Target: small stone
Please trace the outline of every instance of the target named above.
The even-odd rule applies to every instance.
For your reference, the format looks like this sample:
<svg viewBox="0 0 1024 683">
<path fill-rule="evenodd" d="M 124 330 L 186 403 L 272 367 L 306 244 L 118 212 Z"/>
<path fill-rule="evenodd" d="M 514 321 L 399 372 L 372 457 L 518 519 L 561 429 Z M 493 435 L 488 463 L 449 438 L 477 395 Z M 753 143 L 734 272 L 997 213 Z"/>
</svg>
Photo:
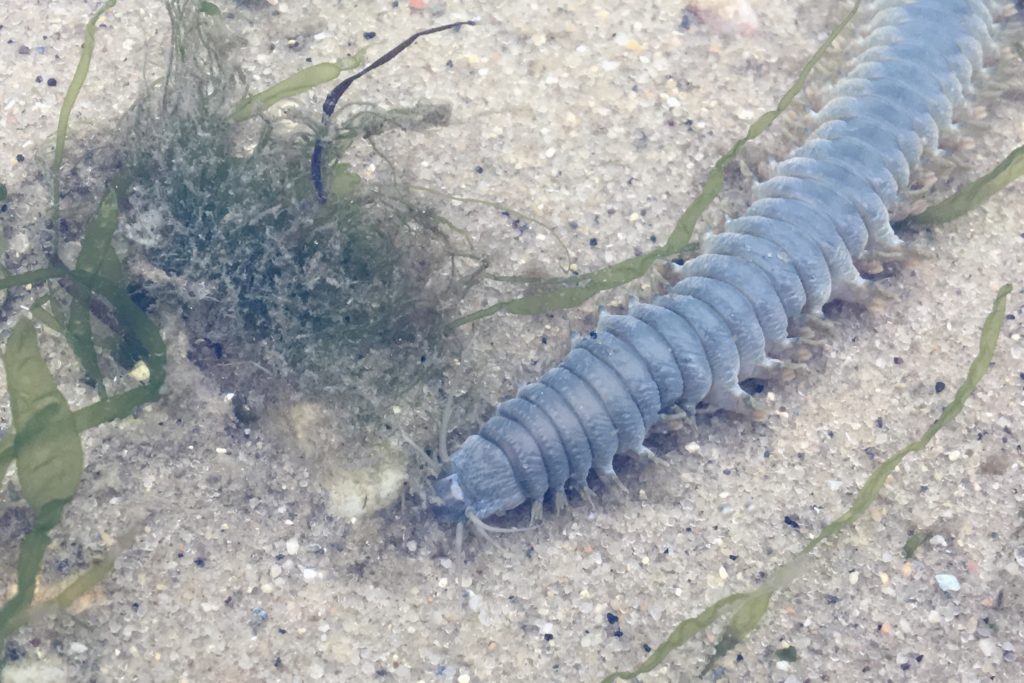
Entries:
<svg viewBox="0 0 1024 683">
<path fill-rule="evenodd" d="M 850 585 L 856 585 L 859 581 L 859 571 L 850 571 L 848 578 Z"/>
<path fill-rule="evenodd" d="M 948 592 L 956 592 L 960 590 L 961 586 L 959 581 L 955 576 L 948 574 L 937 574 L 935 577 L 936 582 L 941 590 Z"/>
<path fill-rule="evenodd" d="M 470 683 L 471 679 L 470 675 L 466 674 L 460 674 L 457 680 L 458 682 L 459 683 Z"/>
<path fill-rule="evenodd" d="M 299 542 L 297 538 L 293 537 L 286 541 L 286 550 L 287 554 L 292 555 L 296 555 L 299 550 Z"/>
<path fill-rule="evenodd" d="M 747 0 L 696 0 L 687 6 L 696 16 L 710 27 L 715 32 L 728 35 L 749 35 L 757 31 L 760 25 L 759 18 L 752 4 Z"/>
<path fill-rule="evenodd" d="M 144 383 L 149 381 L 151 375 L 150 370 L 147 364 L 140 359 L 129 372 L 128 375 L 137 381 Z"/>
<path fill-rule="evenodd" d="M 83 654 L 88 651 L 88 647 L 82 643 L 78 642 L 72 642 L 69 647 L 70 654 Z"/>
</svg>

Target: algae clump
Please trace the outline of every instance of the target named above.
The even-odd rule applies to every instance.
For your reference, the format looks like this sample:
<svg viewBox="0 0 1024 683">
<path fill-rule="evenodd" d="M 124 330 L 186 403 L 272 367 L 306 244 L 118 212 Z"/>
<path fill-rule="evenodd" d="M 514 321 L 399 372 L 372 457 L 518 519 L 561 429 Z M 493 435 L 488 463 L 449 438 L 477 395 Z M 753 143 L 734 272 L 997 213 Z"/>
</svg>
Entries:
<svg viewBox="0 0 1024 683">
<path fill-rule="evenodd" d="M 421 103 L 409 108 L 390 110 L 372 105 L 350 106 L 331 131 L 323 131 L 313 116 L 295 121 L 265 109 L 279 99 L 276 95 L 255 109 L 220 18 L 199 12 L 188 2 L 170 3 L 173 31 L 171 56 L 164 81 L 139 99 L 121 128 L 129 132 L 112 163 L 122 169 L 120 187 L 125 209 L 124 231 L 140 299 L 178 304 L 199 365 L 236 390 L 276 383 L 306 392 L 339 396 L 367 420 L 390 398 L 426 377 L 440 353 L 447 310 L 455 305 L 462 277 L 435 209 L 415 201 L 397 179 L 366 182 L 342 158 L 354 145 L 395 128 L 412 129 L 446 124 L 450 109 L 445 103 Z M 318 202 L 308 175 L 308 157 L 315 137 L 330 142 L 329 185 L 333 191 L 326 205 Z M 299 94 L 295 75 L 264 92 Z M 362 63 L 359 56 L 341 64 L 352 69 Z"/>
</svg>

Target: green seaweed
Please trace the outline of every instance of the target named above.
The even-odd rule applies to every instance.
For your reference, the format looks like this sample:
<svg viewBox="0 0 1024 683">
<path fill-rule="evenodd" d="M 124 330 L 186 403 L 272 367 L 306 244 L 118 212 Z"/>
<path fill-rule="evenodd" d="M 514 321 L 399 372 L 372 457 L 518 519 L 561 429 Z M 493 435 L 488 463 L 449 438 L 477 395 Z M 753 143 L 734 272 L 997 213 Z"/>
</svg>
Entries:
<svg viewBox="0 0 1024 683">
<path fill-rule="evenodd" d="M 112 191 L 102 202 L 97 213 L 86 227 L 80 253 L 76 263 L 76 271 L 84 277 L 99 276 L 126 285 L 125 276 L 111 243 L 117 224 L 118 211 L 116 195 Z M 92 331 L 91 292 L 88 286 L 72 279 L 69 288 L 72 298 L 64 332 L 67 340 L 83 368 L 88 379 L 94 383 L 101 398 L 107 397 Z"/>
<path fill-rule="evenodd" d="M 22 494 L 37 515 L 47 505 L 55 501 L 67 501 L 72 497 L 79 481 L 84 457 L 70 408 L 58 389 L 40 353 L 34 328 L 29 320 L 21 319 L 15 325 L 4 350 L 4 367 L 11 406 L 14 458 Z"/>
<path fill-rule="evenodd" d="M 114 396 L 103 395 L 97 402 L 72 412 L 55 383 L 39 352 L 35 329 L 27 319 L 18 320 L 4 350 L 4 363 L 12 414 L 12 429 L 0 443 L 0 479 L 14 462 L 23 496 L 37 516 L 31 531 L 22 539 L 17 566 L 18 592 L 0 608 L 0 643 L 27 620 L 42 559 L 49 542 L 49 533 L 59 522 L 64 505 L 72 499 L 80 477 L 84 458 L 79 433 L 94 426 L 130 415 L 139 405 L 157 399 L 165 374 L 165 349 L 158 329 L 127 295 L 122 269 L 112 249 L 103 249 L 100 243 L 117 222 L 116 199 L 112 192 L 107 195 L 84 240 L 78 263 L 85 267 L 72 271 L 60 266 L 30 273 L 37 281 L 60 277 L 69 281 L 68 289 L 102 297 L 111 307 L 126 340 L 138 349 L 150 368 L 150 382 Z M 75 590 L 83 591 L 103 578 L 109 569 L 93 569 L 80 576 Z M 51 325 L 58 322 L 51 317 L 45 321 Z M 60 595 L 54 605 L 64 605 Z M 71 329 L 66 325 L 60 328 L 66 333 Z M 95 358 L 95 348 L 88 355 Z"/>
<path fill-rule="evenodd" d="M 796 80 L 784 94 L 773 110 L 764 113 L 750 125 L 744 137 L 735 142 L 731 148 L 716 161 L 697 196 L 684 211 L 664 244 L 646 253 L 626 259 L 615 264 L 569 279 L 570 284 L 552 288 L 548 291 L 499 302 L 453 320 L 446 326 L 449 331 L 463 325 L 484 319 L 502 311 L 517 315 L 534 315 L 578 307 L 600 292 L 625 285 L 647 274 L 657 261 L 672 258 L 688 250 L 696 224 L 720 192 L 724 184 L 726 167 L 735 160 L 746 144 L 764 133 L 791 104 L 802 90 L 811 72 L 858 12 L 861 2 L 857 0 L 849 11 L 802 67 Z"/>
<path fill-rule="evenodd" d="M 14 613 L 5 621 L 0 618 L 0 643 L 21 627 L 49 613 L 68 609 L 76 600 L 84 595 L 101 582 L 112 572 L 115 561 L 132 542 L 136 532 L 133 530 L 118 539 L 114 546 L 91 566 L 74 577 L 56 596 L 40 602 L 36 601 Z M 0 661 L 0 669 L 4 663 Z"/>
<path fill-rule="evenodd" d="M 634 670 L 614 672 L 602 679 L 602 683 L 612 683 L 618 679 L 628 680 L 653 670 L 663 663 L 669 654 L 708 628 L 731 607 L 736 608 L 716 643 L 714 652 L 700 673 L 701 678 L 729 651 L 747 638 L 764 616 L 774 595 L 780 590 L 789 586 L 806 569 L 814 550 L 823 542 L 833 538 L 856 522 L 873 504 L 892 473 L 908 454 L 924 450 L 937 433 L 957 416 L 986 373 L 991 362 L 1005 315 L 1007 297 L 1011 291 L 1011 285 L 1004 285 L 998 292 L 983 326 L 979 344 L 979 350 L 951 401 L 920 438 L 903 447 L 875 469 L 858 492 L 853 503 L 842 515 L 831 522 L 791 559 L 771 573 L 758 588 L 751 591 L 732 594 L 718 601 L 694 618 L 683 620 L 668 638 L 662 643 Z"/>
<path fill-rule="evenodd" d="M 335 80 L 342 72 L 357 68 L 365 63 L 365 47 L 355 55 L 338 61 L 321 63 L 307 67 L 260 92 L 246 98 L 236 106 L 230 117 L 235 123 L 243 121 L 265 111 L 281 100 L 303 93 L 319 85 Z"/>
<path fill-rule="evenodd" d="M 424 102 L 390 109 L 354 102 L 340 108 L 329 138 L 331 157 L 325 165 L 331 200 L 320 205 L 309 180 L 308 141 L 324 132 L 319 124 L 303 119 L 310 131 L 299 135 L 284 131 L 268 113 L 242 127 L 237 123 L 364 60 L 360 53 L 347 64 L 313 66 L 245 99 L 231 39 L 219 36 L 220 24 L 209 17 L 197 22 L 188 0 L 172 0 L 169 9 L 175 31 L 166 81 L 160 93 L 139 99 L 121 128 L 127 133 L 113 145 L 109 167 L 125 169 L 123 191 L 133 196 L 125 215 L 127 256 L 157 278 L 136 277 L 136 283 L 148 297 L 182 308 L 190 336 L 213 343 L 223 355 L 208 362 L 211 375 L 230 378 L 232 390 L 245 392 L 249 381 L 265 385 L 268 374 L 289 386 L 341 397 L 369 419 L 380 412 L 365 387 L 394 396 L 436 367 L 445 345 L 441 326 L 474 276 L 446 234 L 449 224 L 396 181 L 364 181 L 343 156 L 352 145 L 394 129 L 413 130 L 447 123 L 451 108 L 447 103 Z M 143 239 L 132 237 L 145 214 L 161 216 L 146 223 Z"/>
<path fill-rule="evenodd" d="M 952 195 L 918 214 L 909 217 L 895 225 L 897 229 L 912 228 L 949 222 L 962 216 L 978 207 L 1013 181 L 1024 175 L 1024 144 L 1014 149 L 997 165 L 992 170 L 961 188 Z"/>
<path fill-rule="evenodd" d="M 51 192 L 52 212 L 51 220 L 56 223 L 60 209 L 60 170 L 63 160 L 71 113 L 87 77 L 95 45 L 96 25 L 103 14 L 115 6 L 119 0 L 106 0 L 102 6 L 92 15 L 86 25 L 79 61 L 63 100 L 59 116 L 55 144 L 54 160 L 52 166 L 52 188 Z"/>
<path fill-rule="evenodd" d="M 87 224 L 75 268 L 71 270 L 54 255 L 50 267 L 13 275 L 1 272 L 0 291 L 27 284 L 60 283 L 72 300 L 62 321 L 53 311 L 60 311 L 55 296 L 61 288 L 54 288 L 31 304 L 30 311 L 42 322 L 63 335 L 89 377 L 96 382 L 99 401 L 72 412 L 40 353 L 35 326 L 26 318 L 16 321 L 2 356 L 12 414 L 11 429 L 0 442 L 0 480 L 10 465 L 14 462 L 21 493 L 35 515 L 32 527 L 20 542 L 16 566 L 17 592 L 0 607 L 0 643 L 35 617 L 54 609 L 63 609 L 102 580 L 110 572 L 123 544 L 119 544 L 93 567 L 81 573 L 54 598 L 33 605 L 36 585 L 52 530 L 59 524 L 65 505 L 75 496 L 85 460 L 79 433 L 101 423 L 129 415 L 137 406 L 157 398 L 165 376 L 165 349 L 158 329 L 128 296 L 126 274 L 110 242 L 118 225 L 117 194 L 111 190 L 104 198 L 94 218 Z M 92 330 L 92 309 L 102 301 L 109 307 L 130 357 L 146 360 L 151 373 L 147 383 L 111 397 L 104 388 Z M 71 112 L 86 79 L 95 41 L 95 26 L 100 16 L 117 2 L 108 0 L 88 23 L 78 66 L 62 106 L 53 166 L 51 219 L 55 222 L 59 214 L 59 178 Z"/>
<path fill-rule="evenodd" d="M 40 353 L 34 327 L 27 319 L 17 321 L 7 342 L 3 359 L 11 405 L 13 439 L 9 452 L 0 456 L 0 471 L 5 471 L 10 460 L 14 460 L 22 494 L 36 515 L 32 529 L 22 540 L 17 563 L 17 593 L 0 607 L 0 642 L 7 636 L 12 619 L 31 604 L 43 556 L 50 540 L 49 533 L 59 522 L 64 505 L 71 500 L 80 480 L 84 459 L 81 443 L 70 408 L 57 387 Z"/>
</svg>

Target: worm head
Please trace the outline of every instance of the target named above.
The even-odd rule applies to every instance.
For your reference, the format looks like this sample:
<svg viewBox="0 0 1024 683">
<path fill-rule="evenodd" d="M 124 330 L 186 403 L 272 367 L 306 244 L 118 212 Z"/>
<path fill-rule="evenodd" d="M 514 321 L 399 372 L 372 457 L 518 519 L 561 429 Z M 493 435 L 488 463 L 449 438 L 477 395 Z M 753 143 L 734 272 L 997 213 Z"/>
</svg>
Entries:
<svg viewBox="0 0 1024 683">
<path fill-rule="evenodd" d="M 433 483 L 434 497 L 431 501 L 431 506 L 434 513 L 440 520 L 449 522 L 460 521 L 466 519 L 467 505 L 463 490 L 458 481 L 457 475 L 453 474 L 437 480 Z"/>
</svg>

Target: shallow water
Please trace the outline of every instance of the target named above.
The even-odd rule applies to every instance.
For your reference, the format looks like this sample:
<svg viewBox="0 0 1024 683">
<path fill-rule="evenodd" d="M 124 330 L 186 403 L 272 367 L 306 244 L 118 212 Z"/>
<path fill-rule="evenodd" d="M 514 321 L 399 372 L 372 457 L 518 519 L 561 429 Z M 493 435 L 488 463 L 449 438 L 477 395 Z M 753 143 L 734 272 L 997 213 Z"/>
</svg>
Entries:
<svg viewBox="0 0 1024 683">
<path fill-rule="evenodd" d="M 1024 503 L 1020 425 L 1024 416 L 1021 286 L 1024 190 L 1018 182 L 966 219 L 908 238 L 921 255 L 889 280 L 895 297 L 876 310 L 840 309 L 828 344 L 793 381 L 766 387 L 771 416 L 761 425 L 722 414 L 699 419 L 699 434 L 664 436 L 658 448 L 675 466 L 623 465 L 631 501 L 603 495 L 594 511 L 581 502 L 533 532 L 498 537 L 496 548 L 471 538 L 463 571 L 453 568 L 452 531 L 418 510 L 396 510 L 357 520 L 339 517 L 324 492 L 323 454 L 364 450 L 344 423 L 310 455 L 259 424 L 248 433 L 234 421 L 223 390 L 184 358 L 190 341 L 173 319 L 162 320 L 171 351 L 167 396 L 135 418 L 86 432 L 87 474 L 47 557 L 44 586 L 62 581 L 61 567 L 80 570 L 133 522 L 143 530 L 107 580 L 76 607 L 76 618 L 50 618 L 19 633 L 9 646 L 4 681 L 29 680 L 214 680 L 593 680 L 636 663 L 682 619 L 729 592 L 750 587 L 848 506 L 854 492 L 881 459 L 928 427 L 964 375 L 994 293 L 1006 281 L 1015 286 L 993 367 L 959 419 L 923 454 L 909 457 L 866 519 L 824 551 L 805 579 L 778 597 L 765 624 L 721 664 L 723 680 L 887 679 L 909 674 L 921 680 L 1016 680 L 1021 676 Z M 494 272 L 563 275 L 573 263 L 582 272 L 628 256 L 665 236 L 717 156 L 778 98 L 835 19 L 814 2 L 761 2 L 756 29 L 683 14 L 676 2 L 449 3 L 438 17 L 387 2 L 314 2 L 231 8 L 227 27 L 245 37 L 244 60 L 257 90 L 306 65 L 346 55 L 368 43 L 371 57 L 428 24 L 480 16 L 478 27 L 428 38 L 352 89 L 356 98 L 403 105 L 425 97 L 454 102 L 449 127 L 381 139 L 392 160 L 418 184 L 502 202 L 554 225 L 570 256 L 538 225 L 524 229 L 489 209 L 464 203 L 452 216 L 492 258 Z M 0 62 L 0 154 L 11 161 L 0 177 L 12 194 L 2 220 L 17 254 L 34 248 L 47 198 L 37 170 L 50 161 L 52 132 L 92 3 L 62 1 L 0 10 L 5 56 Z M 487 407 L 559 360 L 571 332 L 594 325 L 597 301 L 576 311 L 529 318 L 499 316 L 460 330 L 461 353 L 446 375 L 456 403 L 454 436 L 470 434 Z M 97 55 L 73 121 L 70 145 L 85 150 L 94 132 L 131 104 L 143 80 L 160 74 L 167 23 L 161 7 L 127 3 L 108 13 L 98 34 Z M 990 167 L 1024 137 L 1024 124 L 1013 110 L 1020 89 L 986 100 L 985 127 L 971 132 L 973 174 Z M 426 439 L 442 405 L 429 386 L 388 419 Z M 689 679 L 703 664 L 710 640 L 680 653 L 645 681 Z M 801 135 L 807 121 L 797 112 L 748 157 L 750 165 Z M 900 553 L 909 533 L 932 525 L 939 535 L 907 563 Z M 738 173 L 725 188 L 726 207 L 742 206 L 748 184 Z M 471 292 L 467 312 L 505 295 L 508 290 L 484 287 Z M 64 371 L 68 399 L 85 403 L 91 394 Z M 71 354 L 50 342 L 51 363 L 69 368 Z M 936 574 L 957 576 L 959 592 L 940 591 Z M 794 663 L 780 662 L 774 651 L 792 644 L 800 655 Z M 646 298 L 656 283 L 640 281 L 629 291 Z M 296 101 L 314 113 L 322 92 Z M 3 552 L 2 576 L 13 577 L 11 553 Z"/>
</svg>

